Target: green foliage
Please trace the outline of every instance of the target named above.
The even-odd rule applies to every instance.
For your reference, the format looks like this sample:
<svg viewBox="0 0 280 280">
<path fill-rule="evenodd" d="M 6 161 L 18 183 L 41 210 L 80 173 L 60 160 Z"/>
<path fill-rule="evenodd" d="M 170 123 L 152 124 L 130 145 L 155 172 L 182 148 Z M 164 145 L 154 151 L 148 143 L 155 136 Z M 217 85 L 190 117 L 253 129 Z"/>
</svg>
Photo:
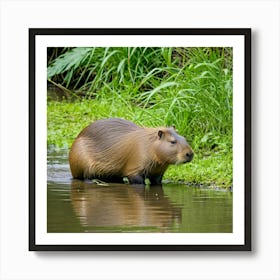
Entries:
<svg viewBox="0 0 280 280">
<path fill-rule="evenodd" d="M 69 48 L 48 62 L 48 79 L 66 88 L 76 96 L 80 95 L 86 98 L 79 98 L 73 103 L 48 101 L 48 146 L 69 147 L 79 131 L 89 123 L 99 118 L 112 117 L 120 117 L 128 119 L 140 125 L 149 126 L 175 125 L 180 134 L 185 135 L 195 151 L 196 155 L 195 160 L 188 167 L 171 168 L 166 175 L 175 179 L 181 177 L 189 178 L 184 168 L 189 169 L 193 182 L 204 182 L 229 186 L 232 182 L 232 48 L 153 48 L 125 47 L 121 48 Z M 54 54 L 56 50 L 47 50 Z"/>
</svg>

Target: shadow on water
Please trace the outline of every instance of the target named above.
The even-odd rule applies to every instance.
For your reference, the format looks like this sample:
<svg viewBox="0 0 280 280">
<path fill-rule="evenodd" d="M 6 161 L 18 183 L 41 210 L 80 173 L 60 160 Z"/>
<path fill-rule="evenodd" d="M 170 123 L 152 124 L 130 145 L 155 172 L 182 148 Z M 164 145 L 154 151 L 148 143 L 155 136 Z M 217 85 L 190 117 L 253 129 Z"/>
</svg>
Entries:
<svg viewBox="0 0 280 280">
<path fill-rule="evenodd" d="M 48 232 L 232 232 L 232 192 L 171 184 L 163 184 L 163 186 L 136 186 L 121 184 L 97 185 L 89 181 L 72 180 L 69 168 L 67 152 L 49 152 L 48 161 L 48 212 Z"/>
</svg>

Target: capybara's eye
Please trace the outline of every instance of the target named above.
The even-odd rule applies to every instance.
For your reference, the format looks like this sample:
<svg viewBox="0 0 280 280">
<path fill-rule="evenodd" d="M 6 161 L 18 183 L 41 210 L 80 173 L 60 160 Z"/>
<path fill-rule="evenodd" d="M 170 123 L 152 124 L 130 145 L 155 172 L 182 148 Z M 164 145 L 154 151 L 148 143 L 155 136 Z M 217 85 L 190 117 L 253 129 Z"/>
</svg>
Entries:
<svg viewBox="0 0 280 280">
<path fill-rule="evenodd" d="M 170 143 L 174 145 L 175 144 L 178 142 L 175 140 L 174 141 L 170 141 Z"/>
</svg>

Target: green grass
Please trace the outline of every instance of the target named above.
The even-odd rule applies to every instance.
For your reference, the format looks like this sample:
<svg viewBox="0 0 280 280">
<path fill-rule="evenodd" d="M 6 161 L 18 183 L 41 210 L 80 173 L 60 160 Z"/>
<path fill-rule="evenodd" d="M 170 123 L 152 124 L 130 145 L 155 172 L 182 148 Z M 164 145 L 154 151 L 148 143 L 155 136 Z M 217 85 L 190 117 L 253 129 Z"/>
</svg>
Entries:
<svg viewBox="0 0 280 280">
<path fill-rule="evenodd" d="M 214 185 L 228 187 L 232 185 L 232 48 L 227 48 L 72 48 L 48 63 L 48 80 L 66 88 L 68 93 L 82 97 L 73 102 L 65 100 L 59 102 L 48 100 L 48 148 L 69 148 L 77 135 L 86 125 L 95 120 L 108 117 L 122 117 L 143 126 L 150 126 L 175 125 L 180 134 L 185 136 L 195 151 L 195 158 L 190 164 L 170 167 L 163 178 L 167 180 L 188 182 L 193 184 Z"/>
</svg>

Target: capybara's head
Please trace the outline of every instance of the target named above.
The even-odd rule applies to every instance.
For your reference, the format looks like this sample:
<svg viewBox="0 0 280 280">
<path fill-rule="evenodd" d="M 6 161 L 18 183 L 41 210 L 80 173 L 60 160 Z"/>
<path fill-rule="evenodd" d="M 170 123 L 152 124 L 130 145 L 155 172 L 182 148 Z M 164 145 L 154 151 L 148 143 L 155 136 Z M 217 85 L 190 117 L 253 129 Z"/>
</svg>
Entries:
<svg viewBox="0 0 280 280">
<path fill-rule="evenodd" d="M 156 156 L 162 163 L 175 164 L 180 164 L 190 162 L 193 158 L 194 153 L 190 146 L 184 137 L 178 134 L 173 127 L 171 128 L 160 128 L 157 133 L 157 139 L 154 143 L 154 151 Z"/>
</svg>

